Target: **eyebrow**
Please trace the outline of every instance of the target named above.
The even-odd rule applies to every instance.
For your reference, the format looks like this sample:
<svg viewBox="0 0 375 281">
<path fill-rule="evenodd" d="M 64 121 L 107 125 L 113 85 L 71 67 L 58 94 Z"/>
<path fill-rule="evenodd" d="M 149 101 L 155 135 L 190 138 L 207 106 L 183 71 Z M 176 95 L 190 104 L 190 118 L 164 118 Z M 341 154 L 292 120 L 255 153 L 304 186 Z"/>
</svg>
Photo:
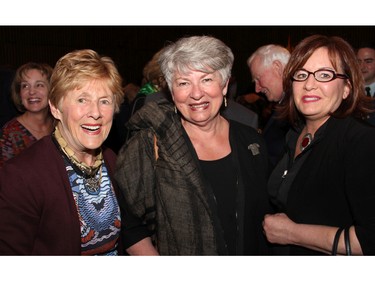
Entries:
<svg viewBox="0 0 375 281">
<path fill-rule="evenodd" d="M 49 82 L 42 80 L 36 80 L 35 83 L 41 83 L 46 84 Z M 20 83 L 23 83 L 32 84 L 26 80 L 21 80 Z"/>
</svg>

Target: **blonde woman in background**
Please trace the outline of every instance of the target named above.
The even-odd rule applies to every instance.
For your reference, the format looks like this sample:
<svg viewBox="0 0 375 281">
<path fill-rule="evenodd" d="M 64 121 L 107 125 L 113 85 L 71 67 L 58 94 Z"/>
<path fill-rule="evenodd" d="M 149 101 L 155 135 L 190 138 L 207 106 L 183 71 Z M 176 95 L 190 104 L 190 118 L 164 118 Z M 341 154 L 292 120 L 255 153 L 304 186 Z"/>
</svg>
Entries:
<svg viewBox="0 0 375 281">
<path fill-rule="evenodd" d="M 49 110 L 48 101 L 48 97 L 50 89 L 50 77 L 52 73 L 52 69 L 48 64 L 30 62 L 23 65 L 17 69 L 12 85 L 12 99 L 16 107 L 22 114 L 7 122 L 2 128 L 0 132 L 0 168 L 8 159 L 12 158 L 44 136 L 51 134 L 54 126 L 54 120 Z"/>
</svg>

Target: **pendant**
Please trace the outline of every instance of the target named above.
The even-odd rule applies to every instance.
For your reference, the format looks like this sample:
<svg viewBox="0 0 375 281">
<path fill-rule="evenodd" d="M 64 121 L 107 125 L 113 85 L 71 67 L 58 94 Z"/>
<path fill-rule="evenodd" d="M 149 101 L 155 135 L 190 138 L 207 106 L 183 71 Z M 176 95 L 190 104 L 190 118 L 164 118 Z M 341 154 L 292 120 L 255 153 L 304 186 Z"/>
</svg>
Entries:
<svg viewBox="0 0 375 281">
<path fill-rule="evenodd" d="M 100 177 L 98 178 L 94 177 L 85 178 L 84 180 L 85 184 L 84 185 L 88 193 L 97 193 L 100 187 Z"/>
<path fill-rule="evenodd" d="M 309 146 L 312 141 L 312 135 L 309 133 L 308 133 L 304 135 L 300 144 L 300 148 L 301 152 L 305 150 L 305 148 Z"/>
</svg>

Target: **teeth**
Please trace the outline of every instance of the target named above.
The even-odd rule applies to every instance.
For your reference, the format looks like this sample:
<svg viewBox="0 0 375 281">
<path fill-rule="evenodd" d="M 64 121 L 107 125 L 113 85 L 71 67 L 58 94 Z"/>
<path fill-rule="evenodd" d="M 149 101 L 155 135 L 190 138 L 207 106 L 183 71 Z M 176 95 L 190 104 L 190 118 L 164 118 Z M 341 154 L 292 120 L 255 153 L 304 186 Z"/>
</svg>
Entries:
<svg viewBox="0 0 375 281">
<path fill-rule="evenodd" d="M 207 106 L 208 105 L 208 101 L 207 103 L 196 105 L 191 105 L 192 108 L 202 108 Z"/>
<path fill-rule="evenodd" d="M 315 101 L 319 99 L 316 97 L 305 97 L 304 99 L 307 101 Z"/>
<path fill-rule="evenodd" d="M 82 125 L 81 127 L 88 130 L 93 131 L 97 130 L 101 127 L 99 126 L 88 126 Z"/>
</svg>

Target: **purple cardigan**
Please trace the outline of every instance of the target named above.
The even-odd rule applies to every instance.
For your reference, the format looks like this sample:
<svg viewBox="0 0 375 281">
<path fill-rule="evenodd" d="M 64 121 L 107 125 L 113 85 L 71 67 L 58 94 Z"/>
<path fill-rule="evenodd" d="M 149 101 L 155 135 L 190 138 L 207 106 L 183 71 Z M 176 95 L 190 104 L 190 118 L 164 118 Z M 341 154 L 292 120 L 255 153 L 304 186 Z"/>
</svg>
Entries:
<svg viewBox="0 0 375 281">
<path fill-rule="evenodd" d="M 81 255 L 80 225 L 69 181 L 61 154 L 53 142 L 51 136 L 47 136 L 34 144 L 16 157 L 8 160 L 0 171 L 0 255 Z M 116 156 L 111 149 L 103 149 L 103 155 L 111 180 L 113 178 Z"/>
</svg>

